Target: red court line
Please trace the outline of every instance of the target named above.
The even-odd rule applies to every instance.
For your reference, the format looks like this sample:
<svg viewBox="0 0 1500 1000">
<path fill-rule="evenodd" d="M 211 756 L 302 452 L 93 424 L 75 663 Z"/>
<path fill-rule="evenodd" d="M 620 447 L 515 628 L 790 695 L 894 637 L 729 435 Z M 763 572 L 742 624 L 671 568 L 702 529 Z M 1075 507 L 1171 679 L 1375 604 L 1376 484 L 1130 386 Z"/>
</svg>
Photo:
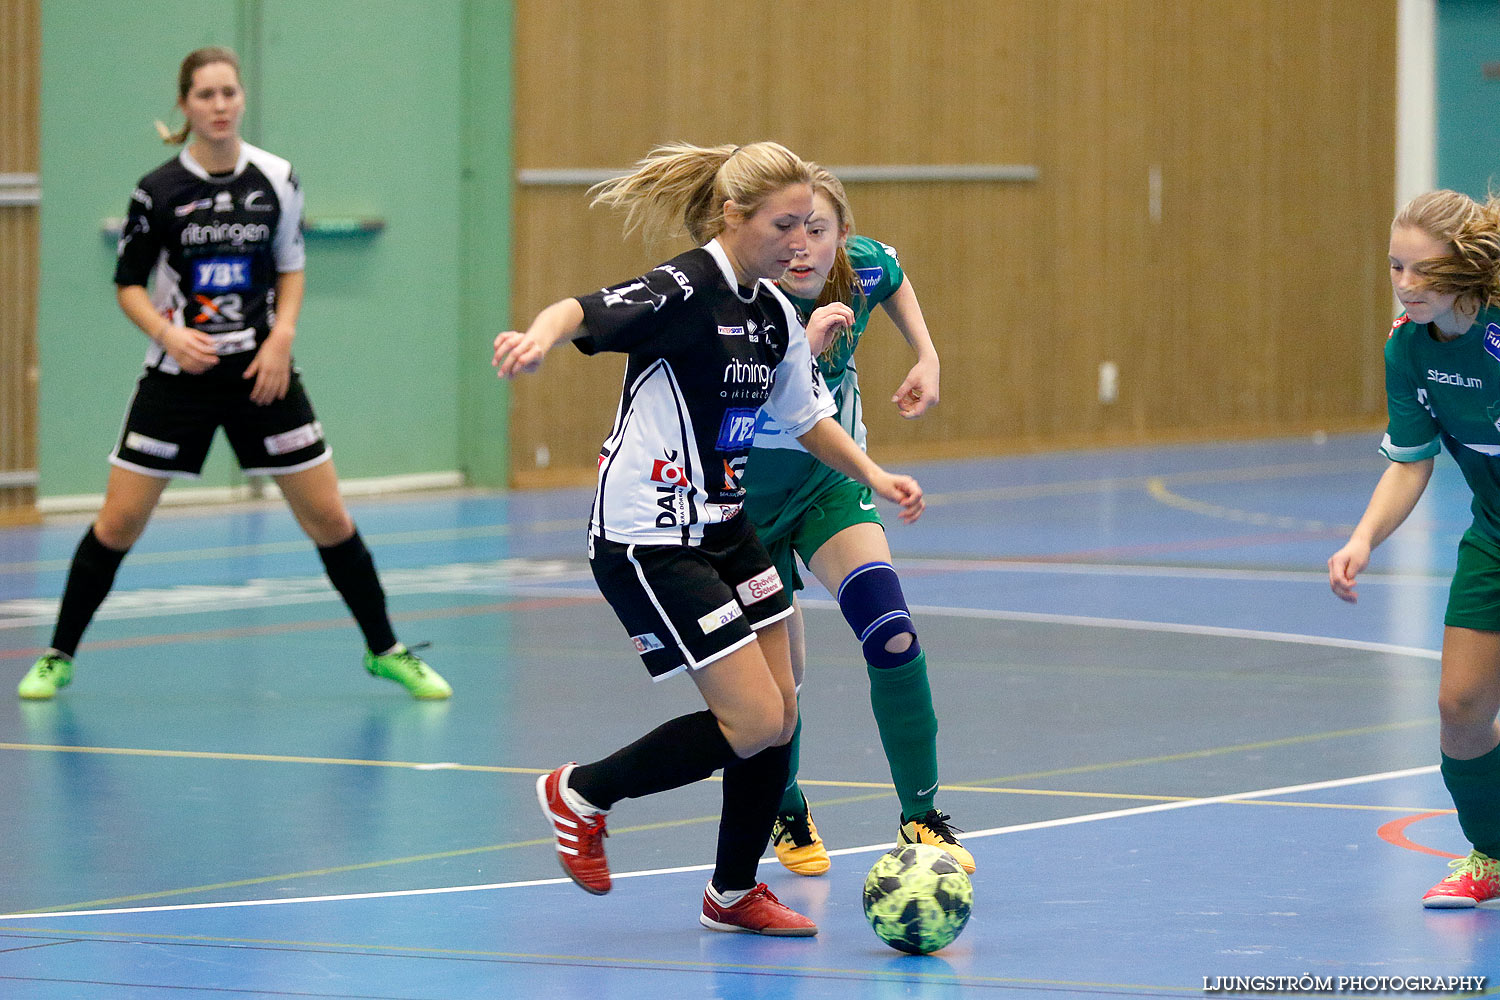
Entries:
<svg viewBox="0 0 1500 1000">
<path fill-rule="evenodd" d="M 1406 836 L 1405 831 L 1407 827 L 1419 821 L 1438 816 L 1454 814 L 1455 810 L 1439 810 L 1416 814 L 1389 822 L 1378 828 L 1377 833 L 1380 838 L 1395 846 L 1417 852 L 1450 859 L 1457 858 L 1461 856 L 1415 843 Z"/>
<path fill-rule="evenodd" d="M 313 631 L 347 626 L 353 621 L 350 616 L 338 618 L 189 632 L 168 633 L 83 643 L 79 650 L 122 649 L 176 643 L 241 638 L 301 631 Z M 549 609 L 601 601 L 601 596 L 588 596 L 527 599 L 507 602 L 403 612 L 391 615 L 392 620 L 398 622 L 492 614 L 507 612 Z M 0 660 L 27 659 L 35 657 L 36 649 L 0 650 Z"/>
</svg>

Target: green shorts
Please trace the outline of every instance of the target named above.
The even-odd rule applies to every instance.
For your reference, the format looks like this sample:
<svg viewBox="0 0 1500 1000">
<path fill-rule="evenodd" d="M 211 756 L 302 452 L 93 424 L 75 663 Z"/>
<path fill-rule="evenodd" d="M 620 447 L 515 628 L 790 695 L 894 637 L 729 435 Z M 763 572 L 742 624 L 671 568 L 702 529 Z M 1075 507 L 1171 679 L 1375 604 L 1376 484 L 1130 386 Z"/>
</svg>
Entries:
<svg viewBox="0 0 1500 1000">
<path fill-rule="evenodd" d="M 796 566 L 798 556 L 805 563 L 832 537 L 846 528 L 863 523 L 882 524 L 869 488 L 841 476 L 839 481 L 818 494 L 809 502 L 791 529 L 772 538 L 762 539 L 783 582 L 790 585 L 794 592 L 803 589 L 804 585 Z"/>
<path fill-rule="evenodd" d="M 1470 528 L 1464 535 L 1459 545 L 1457 565 L 1451 584 L 1444 622 L 1448 626 L 1500 632 L 1500 545 Z"/>
</svg>

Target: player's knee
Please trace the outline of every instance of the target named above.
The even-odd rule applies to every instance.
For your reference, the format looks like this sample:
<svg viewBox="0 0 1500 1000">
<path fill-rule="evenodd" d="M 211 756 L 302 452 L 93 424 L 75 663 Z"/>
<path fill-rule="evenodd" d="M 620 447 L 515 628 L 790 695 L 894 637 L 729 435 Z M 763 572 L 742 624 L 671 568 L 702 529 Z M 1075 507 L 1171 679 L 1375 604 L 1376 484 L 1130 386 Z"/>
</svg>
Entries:
<svg viewBox="0 0 1500 1000">
<path fill-rule="evenodd" d="M 1441 724 L 1444 729 L 1450 731 L 1482 730 L 1487 733 L 1494 722 L 1492 700 L 1478 691 L 1460 690 L 1446 690 L 1440 692 L 1438 703 Z"/>
<path fill-rule="evenodd" d="M 720 714 L 719 720 L 726 739 L 737 756 L 746 759 L 780 742 L 784 742 L 782 735 L 786 727 L 784 709 L 779 698 L 761 698 L 739 708 L 731 714 Z"/>
<path fill-rule="evenodd" d="M 898 577 L 893 567 L 886 562 L 870 562 L 852 571 L 839 586 L 838 601 L 846 620 L 860 641 L 866 662 L 877 668 L 899 667 L 914 660 L 920 652 L 920 646 Z"/>
</svg>

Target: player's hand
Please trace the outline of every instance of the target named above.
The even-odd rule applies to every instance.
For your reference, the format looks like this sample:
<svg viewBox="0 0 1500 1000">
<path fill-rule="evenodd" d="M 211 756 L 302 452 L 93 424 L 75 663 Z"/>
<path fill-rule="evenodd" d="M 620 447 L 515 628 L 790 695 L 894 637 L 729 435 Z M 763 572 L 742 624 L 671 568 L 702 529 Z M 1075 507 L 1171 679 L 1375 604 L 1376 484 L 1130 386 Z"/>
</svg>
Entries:
<svg viewBox="0 0 1500 1000">
<path fill-rule="evenodd" d="M 926 508 L 922 489 L 916 479 L 910 476 L 898 474 L 883 473 L 870 482 L 872 490 L 884 499 L 899 505 L 901 509 L 899 516 L 903 523 L 911 524 L 918 520 Z"/>
<path fill-rule="evenodd" d="M 158 342 L 162 348 L 183 371 L 192 374 L 200 374 L 217 365 L 219 360 L 214 342 L 211 337 L 197 330 L 182 326 L 170 325 L 159 335 Z"/>
<path fill-rule="evenodd" d="M 1330 587 L 1334 594 L 1348 603 L 1357 603 L 1357 594 L 1355 584 L 1356 577 L 1368 565 L 1371 551 L 1367 544 L 1352 539 L 1346 545 L 1331 556 L 1328 561 Z"/>
<path fill-rule="evenodd" d="M 248 398 L 257 405 L 264 406 L 285 397 L 289 387 L 291 370 L 291 337 L 279 334 L 274 330 L 262 343 L 242 377 L 255 380 Z"/>
<path fill-rule="evenodd" d="M 935 358 L 928 361 L 920 361 L 914 365 L 892 398 L 902 417 L 912 419 L 922 416 L 928 409 L 939 402 L 939 364 Z"/>
<path fill-rule="evenodd" d="M 544 345 L 541 339 L 531 332 L 505 331 L 495 338 L 492 364 L 500 378 L 513 379 L 517 374 L 537 372 L 550 345 Z"/>
<path fill-rule="evenodd" d="M 855 318 L 853 310 L 844 302 L 834 302 L 817 309 L 812 313 L 806 328 L 809 346 L 814 357 L 820 356 L 841 330 L 854 326 Z"/>
</svg>

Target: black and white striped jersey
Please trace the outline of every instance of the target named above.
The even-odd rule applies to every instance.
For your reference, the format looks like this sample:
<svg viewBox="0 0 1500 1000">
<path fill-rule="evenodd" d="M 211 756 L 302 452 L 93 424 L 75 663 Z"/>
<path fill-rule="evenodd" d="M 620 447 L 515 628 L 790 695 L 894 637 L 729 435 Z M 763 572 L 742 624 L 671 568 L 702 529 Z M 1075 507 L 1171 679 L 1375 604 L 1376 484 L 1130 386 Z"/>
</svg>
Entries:
<svg viewBox="0 0 1500 1000">
<path fill-rule="evenodd" d="M 185 150 L 141 179 L 133 193 L 117 250 L 115 285 L 150 285 L 153 305 L 172 322 L 200 330 L 214 338 L 222 361 L 208 373 L 220 377 L 241 374 L 275 321 L 275 286 L 278 274 L 302 270 L 306 259 L 301 231 L 303 194 L 287 160 L 243 142 L 239 160 L 233 173 L 212 176 Z M 146 358 L 145 366 L 172 375 L 180 371 L 176 363 L 153 343 Z"/>
<path fill-rule="evenodd" d="M 628 354 L 623 390 L 612 431 L 601 449 L 590 532 L 620 543 L 699 544 L 705 531 L 740 514 L 745 491 L 739 482 L 753 437 L 757 411 L 763 406 L 796 437 L 836 410 L 818 371 L 796 311 L 772 283 L 760 280 L 752 290 L 739 287 L 731 264 L 716 240 L 657 266 L 645 275 L 580 298 L 586 334 L 574 342 L 584 354 L 614 350 Z"/>
</svg>

